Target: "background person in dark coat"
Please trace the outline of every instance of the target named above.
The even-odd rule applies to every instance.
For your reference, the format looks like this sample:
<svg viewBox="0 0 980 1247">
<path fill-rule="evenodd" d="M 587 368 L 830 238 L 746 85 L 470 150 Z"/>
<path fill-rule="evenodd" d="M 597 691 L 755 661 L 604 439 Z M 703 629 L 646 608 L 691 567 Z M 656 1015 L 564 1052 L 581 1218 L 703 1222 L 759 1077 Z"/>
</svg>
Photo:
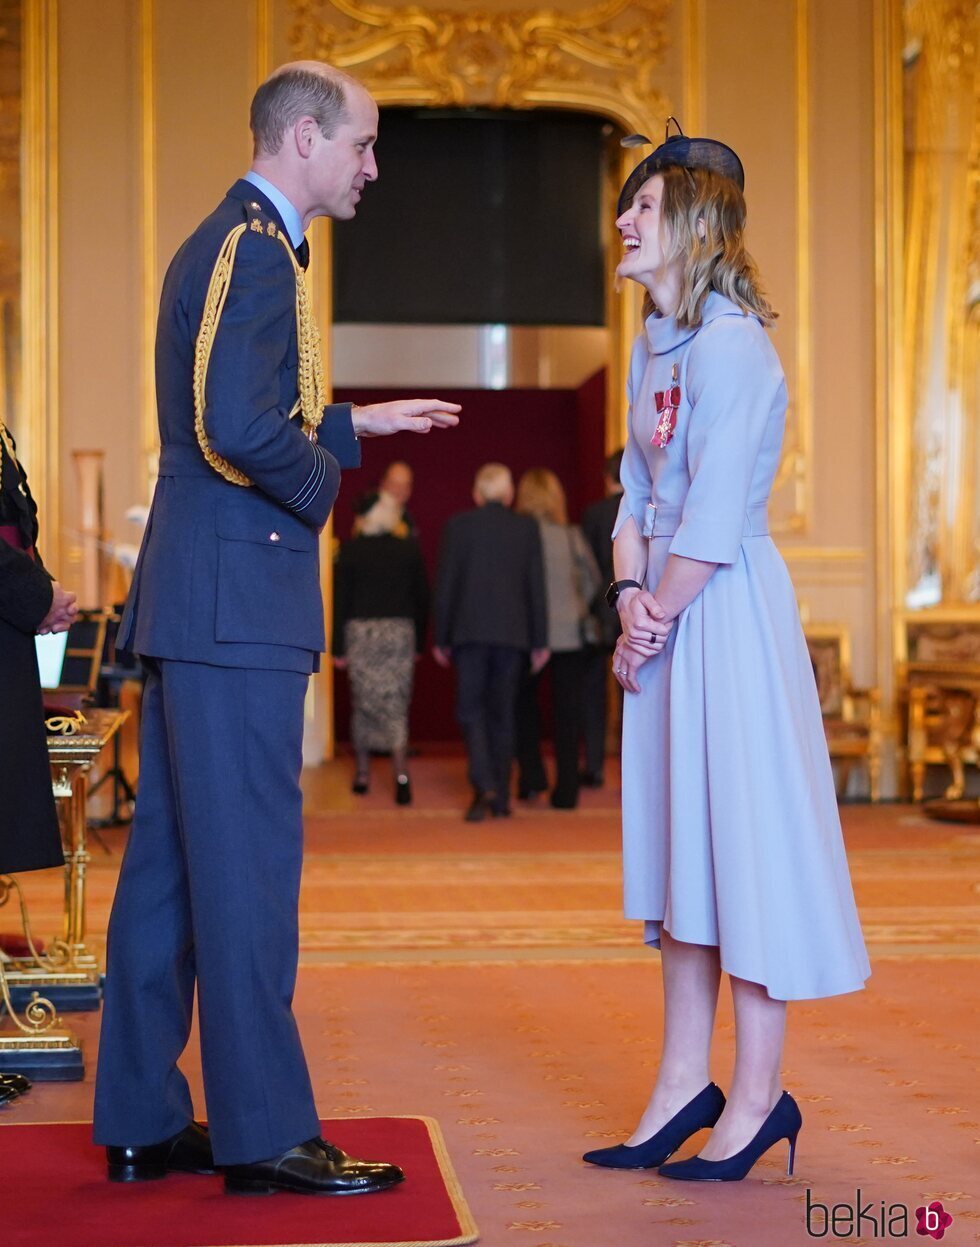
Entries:
<svg viewBox="0 0 980 1247">
<path fill-rule="evenodd" d="M 457 715 L 466 743 L 473 798 L 466 815 L 467 821 L 481 821 L 488 812 L 498 817 L 509 814 L 509 781 L 513 749 L 515 702 L 520 677 L 529 660 L 534 671 L 540 670 L 549 659 L 546 647 L 547 623 L 541 541 L 535 521 L 509 511 L 514 497 L 513 477 L 505 465 L 490 463 L 478 470 L 472 491 L 476 508 L 449 518 L 443 534 L 436 578 L 434 658 L 442 667 L 454 662 L 457 675 Z"/>
<path fill-rule="evenodd" d="M 607 729 L 607 674 L 610 668 L 610 659 L 620 632 L 619 614 L 607 607 L 601 593 L 594 612 L 598 627 L 598 645 L 587 648 L 584 667 L 582 692 L 583 713 L 584 769 L 579 779 L 586 787 L 601 787 L 604 779 L 605 742 Z M 600 569 L 602 591 L 613 579 L 612 550 L 612 532 L 618 513 L 622 491 L 619 473 L 624 449 L 619 448 L 608 456 L 604 464 L 605 497 L 587 507 L 582 515 L 581 528 Z"/>
<path fill-rule="evenodd" d="M 333 651 L 335 667 L 348 670 L 352 702 L 351 731 L 357 767 L 351 791 L 360 794 L 368 792 L 371 750 L 391 753 L 395 780 L 395 800 L 400 804 L 411 803 L 411 787 L 407 768 L 408 722 L 415 661 L 424 646 L 429 594 L 425 569 L 418 542 L 407 532 L 400 505 L 387 493 L 367 495 L 355 520 L 353 538 L 341 546 L 334 573 Z"/>
<path fill-rule="evenodd" d="M 34 634 L 67 631 L 77 614 L 75 595 L 63 589 L 46 571 L 36 550 L 38 532 L 37 511 L 22 468 L 17 459 L 13 439 L 0 420 L 0 689 L 2 696 L 0 703 L 0 873 L 12 873 L 65 865 L 48 763 L 43 705 Z"/>
<path fill-rule="evenodd" d="M 76 597 L 51 579 L 37 553 L 37 511 L 12 438 L 0 418 L 0 875 L 65 865 L 49 768 L 42 697 L 34 634 L 67 631 L 77 614 Z M 0 1104 L 15 1098 L 32 1086 L 22 1074 L 0 1074 Z"/>
</svg>

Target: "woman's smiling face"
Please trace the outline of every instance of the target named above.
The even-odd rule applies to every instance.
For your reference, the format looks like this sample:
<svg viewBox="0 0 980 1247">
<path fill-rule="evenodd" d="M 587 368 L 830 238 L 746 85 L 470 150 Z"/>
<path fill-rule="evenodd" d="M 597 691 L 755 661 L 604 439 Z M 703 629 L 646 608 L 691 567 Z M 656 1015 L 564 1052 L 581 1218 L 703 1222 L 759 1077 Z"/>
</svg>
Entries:
<svg viewBox="0 0 980 1247">
<path fill-rule="evenodd" d="M 665 266 L 665 241 L 661 214 L 664 180 L 660 174 L 655 174 L 640 187 L 631 204 L 615 222 L 622 236 L 625 253 L 617 269 L 617 276 L 636 280 L 642 284 L 662 273 Z"/>
</svg>

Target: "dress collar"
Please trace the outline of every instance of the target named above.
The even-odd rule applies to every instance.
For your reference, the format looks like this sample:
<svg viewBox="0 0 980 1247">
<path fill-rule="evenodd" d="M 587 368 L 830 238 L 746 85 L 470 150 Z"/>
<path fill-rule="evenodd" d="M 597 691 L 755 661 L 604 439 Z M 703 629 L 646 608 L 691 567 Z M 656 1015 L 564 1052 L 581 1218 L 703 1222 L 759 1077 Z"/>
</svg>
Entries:
<svg viewBox="0 0 980 1247">
<path fill-rule="evenodd" d="M 656 313 L 650 314 L 645 323 L 645 328 L 649 353 L 656 356 L 674 352 L 693 338 L 703 326 L 723 316 L 741 316 L 745 314 L 733 302 L 713 289 L 708 293 L 703 306 L 701 325 L 696 327 L 678 326 L 675 317 L 665 317 Z"/>
</svg>

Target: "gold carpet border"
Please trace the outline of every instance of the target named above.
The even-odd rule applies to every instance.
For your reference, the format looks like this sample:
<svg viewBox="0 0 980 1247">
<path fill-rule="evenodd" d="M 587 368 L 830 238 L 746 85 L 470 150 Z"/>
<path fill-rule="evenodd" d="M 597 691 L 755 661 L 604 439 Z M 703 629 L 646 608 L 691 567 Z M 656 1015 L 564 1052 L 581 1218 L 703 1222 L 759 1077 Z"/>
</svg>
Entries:
<svg viewBox="0 0 980 1247">
<path fill-rule="evenodd" d="M 451 1160 L 440 1125 L 436 1119 L 424 1115 L 386 1114 L 382 1116 L 374 1116 L 340 1118 L 332 1117 L 327 1121 L 409 1120 L 420 1121 L 425 1125 L 440 1174 L 447 1191 L 463 1236 L 445 1240 L 400 1240 L 396 1242 L 363 1242 L 316 1244 L 283 1244 L 279 1247 L 468 1247 L 479 1240 L 479 1232 Z M 4 1124 L 28 1127 L 59 1125 L 92 1125 L 89 1119 L 41 1122 L 12 1122 Z M 236 1246 L 239 1247 L 256 1247 L 255 1243 Z M 225 1247 L 236 1247 L 230 1244 Z"/>
</svg>

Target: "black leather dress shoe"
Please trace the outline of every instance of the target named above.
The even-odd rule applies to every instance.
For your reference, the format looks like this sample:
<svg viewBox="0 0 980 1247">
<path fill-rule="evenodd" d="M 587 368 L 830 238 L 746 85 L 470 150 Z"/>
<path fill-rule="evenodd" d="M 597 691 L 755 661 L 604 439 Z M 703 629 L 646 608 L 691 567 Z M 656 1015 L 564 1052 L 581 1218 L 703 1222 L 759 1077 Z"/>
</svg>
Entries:
<svg viewBox="0 0 980 1247">
<path fill-rule="evenodd" d="M 471 823 L 484 821 L 490 811 L 491 806 L 490 801 L 486 795 L 476 791 L 469 807 L 464 815 L 464 821 Z"/>
<path fill-rule="evenodd" d="M 298 1193 L 332 1195 L 348 1195 L 380 1192 L 401 1182 L 405 1175 L 399 1167 L 391 1163 L 357 1160 L 319 1137 L 301 1144 L 270 1160 L 224 1167 L 226 1194 L 270 1194 L 280 1191 Z"/>
<path fill-rule="evenodd" d="M 106 1148 L 109 1180 L 117 1182 L 135 1182 L 162 1178 L 172 1171 L 211 1175 L 215 1170 L 208 1128 L 192 1121 L 182 1132 L 158 1144 L 141 1146 L 110 1146 Z"/>
<path fill-rule="evenodd" d="M 19 1093 L 11 1087 L 0 1085 L 0 1106 L 17 1098 Z"/>
<path fill-rule="evenodd" d="M 12 1088 L 16 1094 L 23 1094 L 31 1089 L 32 1085 L 31 1081 L 24 1075 L 17 1073 L 5 1073 L 0 1074 L 0 1086 L 8 1086 Z"/>
</svg>

